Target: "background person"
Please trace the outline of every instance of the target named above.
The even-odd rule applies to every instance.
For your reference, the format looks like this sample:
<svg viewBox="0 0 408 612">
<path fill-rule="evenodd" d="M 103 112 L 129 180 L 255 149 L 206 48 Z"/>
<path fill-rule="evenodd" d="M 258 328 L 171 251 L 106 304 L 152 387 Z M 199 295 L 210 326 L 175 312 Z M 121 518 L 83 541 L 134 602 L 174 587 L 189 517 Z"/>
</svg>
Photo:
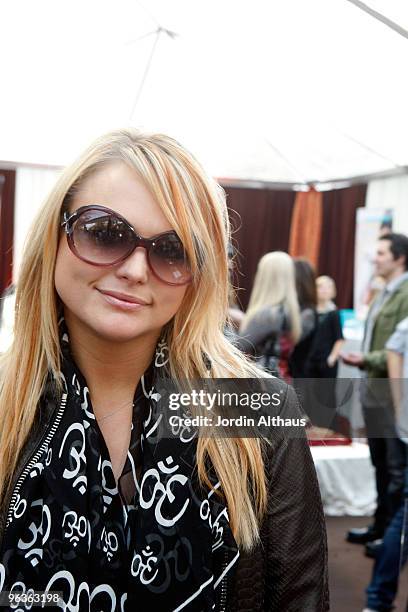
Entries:
<svg viewBox="0 0 408 612">
<path fill-rule="evenodd" d="M 316 285 L 318 301 L 317 308 L 318 323 L 308 357 L 309 363 L 309 378 L 314 379 L 310 383 L 314 387 L 316 395 L 319 399 L 320 410 L 315 412 L 314 424 L 325 427 L 349 436 L 349 423 L 347 419 L 337 413 L 336 382 L 338 367 L 338 360 L 344 343 L 339 312 L 334 301 L 336 294 L 336 287 L 333 279 L 327 276 L 321 276 L 316 279 Z"/>
<path fill-rule="evenodd" d="M 316 279 L 316 284 L 318 301 L 317 305 L 318 325 L 311 349 L 309 357 L 311 365 L 311 376 L 318 378 L 336 378 L 338 361 L 344 341 L 341 326 L 339 312 L 336 305 L 333 301 L 336 295 L 336 287 L 333 279 L 327 276 L 321 276 Z"/>
<path fill-rule="evenodd" d="M 292 259 L 287 253 L 276 251 L 265 254 L 259 261 L 254 283 L 245 317 L 241 325 L 238 346 L 245 352 L 256 357 L 259 364 L 270 372 L 288 380 L 288 359 L 301 334 L 301 327 L 300 312 L 296 294 L 294 265 Z"/>
<path fill-rule="evenodd" d="M 376 274 L 385 279 L 385 287 L 372 303 L 367 317 L 363 342 L 363 351 L 343 354 L 342 359 L 346 364 L 358 367 L 364 372 L 366 378 L 362 388 L 361 400 L 371 457 L 376 472 L 377 504 L 373 525 L 360 529 L 351 529 L 347 535 L 348 541 L 356 543 L 368 543 L 376 541 L 375 545 L 367 551 L 373 555 L 380 545 L 385 530 L 401 503 L 405 461 L 405 447 L 396 434 L 392 400 L 386 379 L 388 375 L 385 345 L 399 322 L 408 316 L 408 239 L 404 234 L 390 233 L 382 236 L 378 242 L 374 261 Z"/>
<path fill-rule="evenodd" d="M 317 310 L 318 314 L 325 314 L 329 312 L 338 309 L 334 301 L 336 294 L 336 286 L 334 280 L 330 277 L 326 275 L 323 275 L 316 278 L 317 302 Z"/>
<path fill-rule="evenodd" d="M 370 583 L 366 591 L 367 597 L 367 607 L 364 612 L 379 612 L 392 610 L 394 600 L 397 594 L 399 578 L 408 557 L 408 387 L 408 317 L 398 324 L 395 332 L 386 343 L 388 369 L 396 419 L 397 432 L 401 440 L 405 445 L 405 452 L 406 456 L 405 465 L 404 496 L 399 507 L 387 528 L 385 532 L 382 546 L 378 551 Z"/>
<path fill-rule="evenodd" d="M 312 266 L 308 260 L 303 258 L 296 258 L 294 261 L 295 268 L 296 288 L 298 300 L 301 311 L 301 336 L 295 347 L 290 357 L 289 366 L 291 374 L 294 379 L 308 377 L 310 376 L 310 363 L 309 356 L 317 326 L 318 321 L 317 312 L 317 298 L 315 278 L 315 272 Z"/>
</svg>

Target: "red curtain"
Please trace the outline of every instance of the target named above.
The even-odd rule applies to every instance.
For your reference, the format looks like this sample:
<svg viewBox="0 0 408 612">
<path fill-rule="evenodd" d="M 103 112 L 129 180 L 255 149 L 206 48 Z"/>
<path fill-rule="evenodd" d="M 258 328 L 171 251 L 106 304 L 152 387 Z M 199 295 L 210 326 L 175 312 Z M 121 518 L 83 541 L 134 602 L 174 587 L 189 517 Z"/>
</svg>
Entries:
<svg viewBox="0 0 408 612">
<path fill-rule="evenodd" d="M 6 287 L 11 283 L 12 277 L 12 255 L 13 243 L 14 221 L 14 207 L 15 185 L 15 170 L 4 170 L 0 169 L 0 296 Z"/>
<path fill-rule="evenodd" d="M 334 278 L 337 286 L 337 297 L 336 302 L 339 308 L 352 308 L 353 302 L 355 237 L 356 209 L 365 205 L 367 185 L 358 185 L 352 187 L 330 191 L 323 193 L 323 211 L 321 243 L 318 270 L 319 274 L 326 274 Z"/>
<path fill-rule="evenodd" d="M 234 229 L 233 234 L 233 244 L 238 250 L 237 263 L 237 270 L 234 279 L 235 286 L 239 287 L 237 294 L 238 300 L 244 310 L 247 306 L 258 262 L 262 255 L 270 251 L 277 250 L 287 251 L 288 245 L 292 211 L 296 194 L 292 191 L 277 191 L 269 189 L 257 189 L 233 187 L 224 187 L 226 193 L 231 222 Z"/>
</svg>

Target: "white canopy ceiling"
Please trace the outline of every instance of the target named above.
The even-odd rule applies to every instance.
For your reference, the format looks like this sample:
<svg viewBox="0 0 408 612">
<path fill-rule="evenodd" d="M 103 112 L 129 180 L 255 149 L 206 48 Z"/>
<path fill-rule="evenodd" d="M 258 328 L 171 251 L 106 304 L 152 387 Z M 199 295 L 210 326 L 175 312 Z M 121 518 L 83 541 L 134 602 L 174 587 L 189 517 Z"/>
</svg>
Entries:
<svg viewBox="0 0 408 612">
<path fill-rule="evenodd" d="M 408 165 L 408 81 L 405 74 L 408 63 L 408 40 L 348 0 L 142 0 L 60 0 L 11 0 L 2 2 L 0 49 L 2 60 L 2 94 L 0 104 L 0 160 L 58 165 L 68 163 L 88 141 L 108 129 L 130 125 L 167 132 L 188 146 L 216 177 L 288 182 L 320 181 L 366 174 Z M 408 3 L 404 0 L 365 0 L 365 4 L 408 30 Z"/>
</svg>

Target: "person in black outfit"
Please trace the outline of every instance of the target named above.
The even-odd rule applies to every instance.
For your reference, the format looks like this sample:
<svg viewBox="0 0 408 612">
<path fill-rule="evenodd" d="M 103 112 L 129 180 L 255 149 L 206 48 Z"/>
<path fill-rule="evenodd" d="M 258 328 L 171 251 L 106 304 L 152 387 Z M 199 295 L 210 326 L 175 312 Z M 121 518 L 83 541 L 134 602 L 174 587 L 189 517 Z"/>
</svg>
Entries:
<svg viewBox="0 0 408 612">
<path fill-rule="evenodd" d="M 317 425 L 330 428 L 334 430 L 349 435 L 348 421 L 336 414 L 336 382 L 338 367 L 338 360 L 343 341 L 343 337 L 339 312 L 333 300 L 335 296 L 335 285 L 333 279 L 327 276 L 321 276 L 316 281 L 318 300 L 318 323 L 309 355 L 309 376 L 314 379 L 313 386 L 316 390 L 316 394 L 319 398 L 319 404 L 322 408 L 319 412 Z"/>
<path fill-rule="evenodd" d="M 289 368 L 296 391 L 301 400 L 303 408 L 313 425 L 318 423 L 321 409 L 315 398 L 315 391 L 310 384 L 311 370 L 310 353 L 318 325 L 317 304 L 317 296 L 314 269 L 308 260 L 303 258 L 294 259 L 297 296 L 301 311 L 301 336 L 292 353 L 289 360 Z"/>
<path fill-rule="evenodd" d="M 333 352 L 335 345 L 340 346 L 339 341 L 343 340 L 340 318 L 338 310 L 334 310 L 323 314 L 318 314 L 318 325 L 315 334 L 309 357 L 310 365 L 310 372 L 314 378 L 336 378 L 338 370 L 338 358 Z"/>
<path fill-rule="evenodd" d="M 308 260 L 302 258 L 294 259 L 295 267 L 296 287 L 301 313 L 301 321 L 302 331 L 300 340 L 296 345 L 289 362 L 291 374 L 294 379 L 308 377 L 310 376 L 310 366 L 309 355 L 317 328 L 318 319 L 317 312 L 317 297 L 315 281 L 315 273 L 311 265 Z"/>
<path fill-rule="evenodd" d="M 336 296 L 336 288 L 334 280 L 328 276 L 321 276 L 316 279 L 317 296 L 318 302 L 317 306 L 318 322 L 318 326 L 311 351 L 310 358 L 313 370 L 313 376 L 320 378 L 337 378 L 338 360 L 344 341 L 343 337 L 339 312 L 335 303 L 333 300 Z"/>
</svg>

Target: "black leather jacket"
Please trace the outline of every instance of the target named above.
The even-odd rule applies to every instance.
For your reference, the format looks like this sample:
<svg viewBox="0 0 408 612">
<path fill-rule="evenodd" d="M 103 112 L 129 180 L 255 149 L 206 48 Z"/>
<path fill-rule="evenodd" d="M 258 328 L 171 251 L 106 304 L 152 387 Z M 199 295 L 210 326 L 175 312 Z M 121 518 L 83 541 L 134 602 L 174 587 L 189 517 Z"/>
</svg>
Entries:
<svg viewBox="0 0 408 612">
<path fill-rule="evenodd" d="M 272 443 L 265 452 L 265 467 L 269 489 L 268 509 L 260 530 L 260 541 L 251 552 L 241 552 L 233 582 L 227 583 L 227 589 L 220 612 L 326 612 L 329 608 L 326 531 L 320 495 L 314 465 L 306 439 L 285 439 L 278 434 L 272 434 Z M 11 499 L 20 478 L 26 473 L 25 469 L 43 443 L 55 429 L 60 406 L 53 393 L 44 394 L 32 432 L 20 455 L 18 465 L 12 480 L 11 494 L 0 504 L 0 547 Z M 282 405 L 281 415 L 293 415 L 297 400 L 294 390 L 288 386 L 285 399 Z"/>
</svg>

